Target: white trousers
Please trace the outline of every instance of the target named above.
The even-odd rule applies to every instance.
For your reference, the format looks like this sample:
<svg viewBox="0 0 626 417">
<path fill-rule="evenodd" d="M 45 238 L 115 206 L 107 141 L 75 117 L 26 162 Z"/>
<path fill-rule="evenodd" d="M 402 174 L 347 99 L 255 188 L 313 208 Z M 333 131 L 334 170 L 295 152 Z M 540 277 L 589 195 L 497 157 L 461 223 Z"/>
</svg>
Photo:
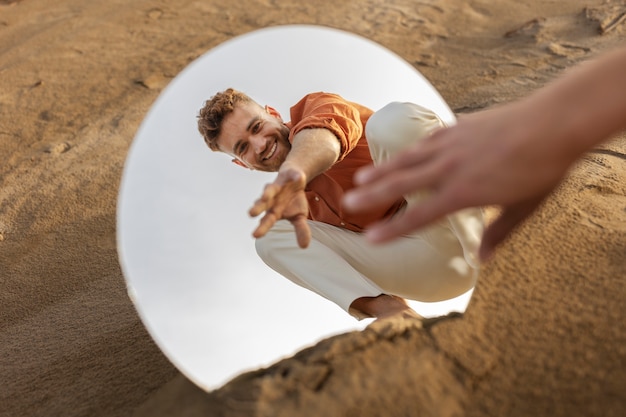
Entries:
<svg viewBox="0 0 626 417">
<path fill-rule="evenodd" d="M 452 214 L 446 219 L 386 244 L 373 245 L 366 240 L 364 235 L 324 223 L 309 220 L 313 239 L 307 249 L 301 249 L 297 244 L 293 228 L 287 220 L 280 220 L 265 237 L 256 240 L 257 253 L 268 266 L 295 283 L 332 301 L 357 318 L 362 318 L 357 311 L 350 310 L 351 303 L 358 298 L 390 294 L 409 299 L 426 302 L 443 301 L 463 294 L 475 285 L 478 273 L 477 253 L 483 229 L 483 219 L 481 209 L 468 209 Z M 429 135 L 435 129 L 444 124 L 433 112 L 415 104 L 393 102 L 373 114 L 366 125 L 366 135 L 374 163 L 381 163 L 408 146 Z M 405 196 L 409 207 L 428 196 L 425 192 Z"/>
</svg>

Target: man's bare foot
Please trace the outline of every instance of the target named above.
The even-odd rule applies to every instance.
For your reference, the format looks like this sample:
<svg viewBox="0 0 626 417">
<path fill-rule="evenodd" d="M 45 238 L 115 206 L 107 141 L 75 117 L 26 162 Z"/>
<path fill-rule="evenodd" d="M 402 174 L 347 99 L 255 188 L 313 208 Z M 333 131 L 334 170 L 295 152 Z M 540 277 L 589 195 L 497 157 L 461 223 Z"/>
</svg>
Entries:
<svg viewBox="0 0 626 417">
<path fill-rule="evenodd" d="M 350 309 L 357 310 L 364 317 L 372 317 L 377 319 L 398 318 L 415 319 L 422 320 L 423 318 L 407 305 L 406 301 L 403 298 L 391 295 L 383 294 L 376 297 L 360 297 L 351 304 Z"/>
</svg>

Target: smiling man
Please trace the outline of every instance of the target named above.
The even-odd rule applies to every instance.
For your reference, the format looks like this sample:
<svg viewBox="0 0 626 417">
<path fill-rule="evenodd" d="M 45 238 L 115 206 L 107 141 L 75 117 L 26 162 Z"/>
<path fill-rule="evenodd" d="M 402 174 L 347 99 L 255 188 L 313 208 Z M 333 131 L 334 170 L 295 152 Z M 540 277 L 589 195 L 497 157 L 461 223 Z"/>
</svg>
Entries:
<svg viewBox="0 0 626 417">
<path fill-rule="evenodd" d="M 391 103 L 376 113 L 362 105 L 348 101 L 335 94 L 320 92 L 307 95 L 290 109 L 290 121 L 285 122 L 277 111 L 269 106 L 261 106 L 245 94 L 231 88 L 218 93 L 205 103 L 198 116 L 198 128 L 209 148 L 230 155 L 236 164 L 249 169 L 277 173 L 276 179 L 266 187 L 248 213 L 253 217 L 264 213 L 254 233 L 258 255 L 273 269 L 297 284 L 329 299 L 357 318 L 394 316 L 419 317 L 405 302 L 405 298 L 423 301 L 441 301 L 460 295 L 472 288 L 476 281 L 478 265 L 474 262 L 482 228 L 482 215 L 475 210 L 446 218 L 427 228 L 386 245 L 373 245 L 365 239 L 363 232 L 368 225 L 386 220 L 403 210 L 406 205 L 424 198 L 422 194 L 377 203 L 375 207 L 359 213 L 345 211 L 342 205 L 343 194 L 355 187 L 353 177 L 358 168 L 385 160 L 403 148 L 427 136 L 443 124 L 435 114 L 413 103 Z"/>
</svg>

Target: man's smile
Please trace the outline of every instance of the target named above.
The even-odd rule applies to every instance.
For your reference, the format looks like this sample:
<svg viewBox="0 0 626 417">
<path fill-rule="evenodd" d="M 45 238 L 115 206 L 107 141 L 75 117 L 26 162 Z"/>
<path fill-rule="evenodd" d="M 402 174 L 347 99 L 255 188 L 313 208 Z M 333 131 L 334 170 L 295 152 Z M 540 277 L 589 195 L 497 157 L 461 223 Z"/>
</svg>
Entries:
<svg viewBox="0 0 626 417">
<path fill-rule="evenodd" d="M 275 141 L 268 152 L 263 159 L 264 161 L 269 159 L 275 154 L 277 147 L 277 141 Z"/>
</svg>

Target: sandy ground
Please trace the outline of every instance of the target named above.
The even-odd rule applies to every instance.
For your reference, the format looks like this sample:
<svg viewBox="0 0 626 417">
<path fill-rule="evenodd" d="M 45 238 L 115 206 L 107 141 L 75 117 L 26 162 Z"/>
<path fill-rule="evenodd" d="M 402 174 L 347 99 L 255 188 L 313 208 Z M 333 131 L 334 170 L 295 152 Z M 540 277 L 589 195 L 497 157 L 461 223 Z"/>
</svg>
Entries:
<svg viewBox="0 0 626 417">
<path fill-rule="evenodd" d="M 324 414 L 342 416 L 570 415 L 619 416 L 626 414 L 626 302 L 626 138 L 622 135 L 586 156 L 545 206 L 487 264 L 467 314 L 461 319 L 443 321 L 427 329 L 394 322 L 330 339 L 268 369 L 244 375 L 212 393 L 201 392 L 179 374 L 151 341 L 127 296 L 114 245 L 116 197 L 124 160 L 137 127 L 163 87 L 192 60 L 227 39 L 262 27 L 298 23 L 331 26 L 367 36 L 402 56 L 430 79 L 457 113 L 471 112 L 526 95 L 576 63 L 625 42 L 625 1 L 583 0 L 397 0 L 319 1 L 243 0 L 234 2 L 187 0 L 176 1 L 0 0 L 0 373 L 0 416 L 222 415 L 299 416 Z"/>
</svg>

